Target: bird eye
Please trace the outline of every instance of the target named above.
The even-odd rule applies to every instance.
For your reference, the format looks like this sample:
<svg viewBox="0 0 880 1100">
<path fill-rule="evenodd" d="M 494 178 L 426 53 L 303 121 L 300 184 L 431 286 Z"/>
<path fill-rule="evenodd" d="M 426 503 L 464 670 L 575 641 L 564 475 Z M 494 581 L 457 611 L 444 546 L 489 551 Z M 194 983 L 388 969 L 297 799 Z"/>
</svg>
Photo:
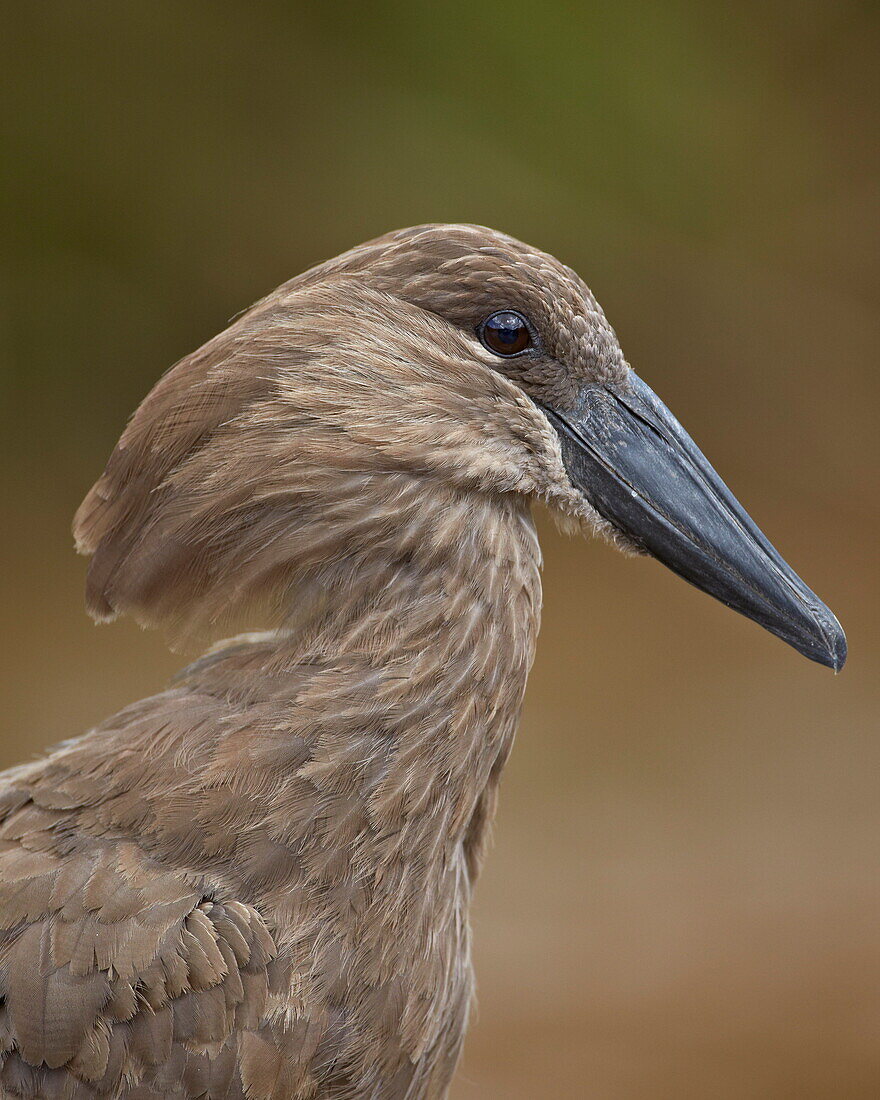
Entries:
<svg viewBox="0 0 880 1100">
<path fill-rule="evenodd" d="M 508 357 L 514 356 L 527 349 L 532 343 L 531 331 L 524 317 L 517 312 L 505 310 L 490 315 L 480 326 L 479 335 L 484 345 L 491 351 L 499 356 Z"/>
</svg>

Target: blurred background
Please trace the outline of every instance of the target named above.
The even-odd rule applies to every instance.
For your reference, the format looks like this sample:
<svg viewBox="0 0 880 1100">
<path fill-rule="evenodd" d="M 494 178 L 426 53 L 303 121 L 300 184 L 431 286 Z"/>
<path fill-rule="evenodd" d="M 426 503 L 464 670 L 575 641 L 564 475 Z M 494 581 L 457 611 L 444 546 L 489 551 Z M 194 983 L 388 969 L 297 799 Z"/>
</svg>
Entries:
<svg viewBox="0 0 880 1100">
<path fill-rule="evenodd" d="M 666 1 L 311 4 L 45 2 L 8 9 L 1 48 L 6 87 L 0 165 L 4 260 L 0 293 L 4 555 L 1 764 L 12 764 L 160 688 L 183 660 L 126 622 L 96 629 L 82 612 L 83 561 L 74 556 L 68 522 L 136 404 L 164 369 L 218 331 L 232 315 L 291 274 L 390 228 L 426 221 L 476 221 L 510 232 L 574 265 L 598 295 L 634 367 L 666 399 L 783 554 L 839 615 L 850 637 L 850 665 L 837 678 L 646 560 L 626 560 L 604 544 L 565 540 L 544 523 L 546 615 L 523 724 L 506 777 L 494 851 L 480 884 L 474 916 L 480 1001 L 453 1098 L 796 1098 L 880 1097 L 880 627 L 878 623 L 878 347 L 880 343 L 880 83 L 878 6 L 854 0 L 705 4 Z"/>
</svg>

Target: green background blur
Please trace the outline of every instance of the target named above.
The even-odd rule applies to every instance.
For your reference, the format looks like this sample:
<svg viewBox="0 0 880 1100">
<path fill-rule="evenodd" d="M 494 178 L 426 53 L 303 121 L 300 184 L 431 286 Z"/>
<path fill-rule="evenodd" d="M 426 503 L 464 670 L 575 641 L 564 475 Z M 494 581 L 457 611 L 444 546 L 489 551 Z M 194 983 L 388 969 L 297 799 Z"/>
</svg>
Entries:
<svg viewBox="0 0 880 1100">
<path fill-rule="evenodd" d="M 669 403 L 783 553 L 840 616 L 850 637 L 851 663 L 838 679 L 646 560 L 626 560 L 606 545 L 561 539 L 545 524 L 545 622 L 521 732 L 506 778 L 495 846 L 474 909 L 480 1001 L 454 1098 L 824 1098 L 880 1097 L 880 729 L 877 516 L 880 287 L 879 9 L 875 3 L 451 3 L 117 3 L 81 1 L 8 5 L 2 27 L 2 338 L 4 535 L 2 764 L 24 758 L 161 686 L 182 659 L 127 623 L 95 629 L 82 613 L 83 562 L 73 555 L 68 521 L 137 403 L 163 369 L 218 331 L 234 313 L 300 269 L 392 228 L 430 220 L 487 223 L 555 253 L 582 273 L 603 304 L 632 363 Z"/>
</svg>

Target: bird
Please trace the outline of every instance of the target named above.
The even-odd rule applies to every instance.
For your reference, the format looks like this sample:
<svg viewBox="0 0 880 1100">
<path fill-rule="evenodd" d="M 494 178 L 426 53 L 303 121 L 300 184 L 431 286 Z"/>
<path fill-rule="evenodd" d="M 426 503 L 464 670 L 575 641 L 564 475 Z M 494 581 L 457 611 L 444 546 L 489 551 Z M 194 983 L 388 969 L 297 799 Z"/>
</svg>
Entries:
<svg viewBox="0 0 880 1100">
<path fill-rule="evenodd" d="M 469 909 L 534 656 L 541 608 L 541 556 L 532 510 L 542 505 L 568 530 L 602 534 L 625 551 L 649 555 L 822 665 L 840 670 L 847 648 L 840 624 L 767 541 L 666 406 L 629 366 L 612 327 L 581 277 L 554 257 L 485 226 L 428 224 L 381 235 L 284 283 L 164 374 L 138 407 L 73 521 L 77 549 L 89 557 L 86 608 L 99 623 L 125 615 L 203 653 L 167 687 L 0 778 L 0 1095 L 19 1099 L 419 1100 L 446 1096 L 462 1048 L 473 991 Z"/>
</svg>

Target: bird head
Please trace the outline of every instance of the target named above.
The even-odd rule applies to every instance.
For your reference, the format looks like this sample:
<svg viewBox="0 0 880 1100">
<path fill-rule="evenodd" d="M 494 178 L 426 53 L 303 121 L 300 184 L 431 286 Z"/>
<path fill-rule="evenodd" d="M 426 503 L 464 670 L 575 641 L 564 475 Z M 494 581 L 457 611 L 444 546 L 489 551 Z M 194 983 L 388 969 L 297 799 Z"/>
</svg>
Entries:
<svg viewBox="0 0 880 1100">
<path fill-rule="evenodd" d="M 100 620 L 128 610 L 146 625 L 186 616 L 217 619 L 223 610 L 285 589 L 293 573 L 351 561 L 390 541 L 420 537 L 412 516 L 431 507 L 467 514 L 468 501 L 488 497 L 541 501 L 561 516 L 601 531 L 628 549 L 650 554 L 691 583 L 767 628 L 811 659 L 839 670 L 846 657 L 845 637 L 835 617 L 792 571 L 739 504 L 668 409 L 627 364 L 611 326 L 583 280 L 561 262 L 506 235 L 472 225 L 427 225 L 386 234 L 286 282 L 164 376 L 140 406 L 74 521 L 78 549 L 92 555 L 87 592 L 89 610 Z"/>
</svg>

